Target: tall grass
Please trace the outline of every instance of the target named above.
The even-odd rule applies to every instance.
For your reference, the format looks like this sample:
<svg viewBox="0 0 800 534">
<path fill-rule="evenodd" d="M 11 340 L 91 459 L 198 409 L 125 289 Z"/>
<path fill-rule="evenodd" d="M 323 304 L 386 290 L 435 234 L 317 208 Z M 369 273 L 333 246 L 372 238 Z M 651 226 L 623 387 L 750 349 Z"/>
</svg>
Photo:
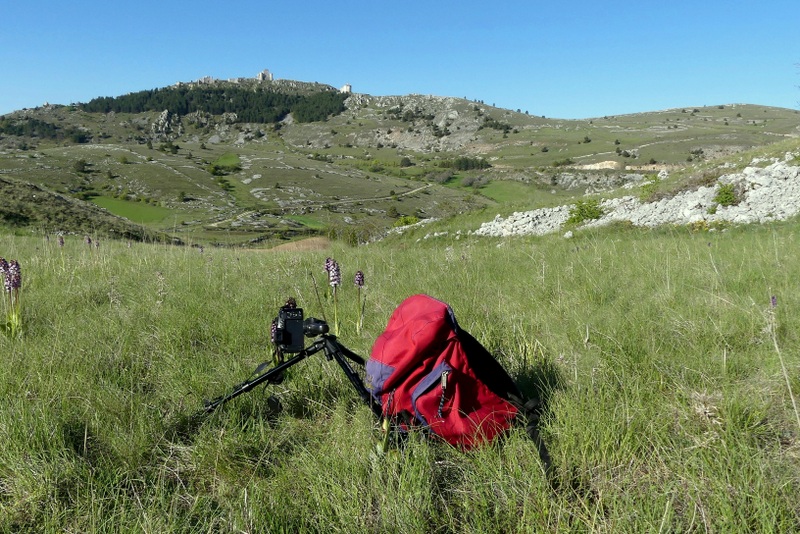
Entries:
<svg viewBox="0 0 800 534">
<path fill-rule="evenodd" d="M 263 252 L 134 245 L 105 241 L 100 248 L 86 247 L 79 238 L 68 238 L 63 248 L 37 237 L 1 236 L 0 255 L 17 258 L 25 270 L 25 331 L 19 339 L 0 336 L 3 364 L 0 371 L 0 531 L 273 532 L 712 532 L 793 531 L 800 529 L 798 422 L 792 399 L 800 390 L 800 248 L 797 222 L 712 233 L 608 229 L 562 238 L 422 240 L 409 236 L 385 243 L 315 252 Z M 374 420 L 337 367 L 319 354 L 289 369 L 284 382 L 240 396 L 200 423 L 188 417 L 269 359 L 269 324 L 287 297 L 294 297 L 308 315 L 332 317 L 332 302 L 318 303 L 310 273 L 318 274 L 327 255 L 341 261 L 345 280 L 361 269 L 370 286 L 363 322 L 356 286 L 343 283 L 338 296 L 340 341 L 365 357 L 393 309 L 408 295 L 425 292 L 451 304 L 460 323 L 499 358 L 529 396 L 538 396 L 545 407 L 540 429 L 553 461 L 551 478 L 546 477 L 536 448 L 521 429 L 483 449 L 466 452 L 412 438 L 405 446 L 379 458 L 372 453 L 381 436 Z M 284 409 L 275 415 L 266 396 L 276 395 Z"/>
</svg>

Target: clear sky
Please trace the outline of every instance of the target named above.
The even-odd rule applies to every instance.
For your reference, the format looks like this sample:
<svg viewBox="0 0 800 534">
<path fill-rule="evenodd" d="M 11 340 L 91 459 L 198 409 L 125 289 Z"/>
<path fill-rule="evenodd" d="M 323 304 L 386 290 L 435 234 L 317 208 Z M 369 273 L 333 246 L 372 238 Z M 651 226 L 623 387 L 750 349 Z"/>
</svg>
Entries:
<svg viewBox="0 0 800 534">
<path fill-rule="evenodd" d="M 321 82 L 338 87 L 350 82 L 354 92 L 376 95 L 428 94 L 461 97 L 553 118 L 586 118 L 680 107 L 743 103 L 800 108 L 800 2 L 796 0 L 660 0 L 484 1 L 414 0 L 396 1 L 243 0 L 215 1 L 162 0 L 112 1 L 0 0 L 0 114 L 45 103 L 66 104 L 160 87 L 210 76 L 217 78 L 251 77 L 268 68 L 276 78 Z"/>
</svg>

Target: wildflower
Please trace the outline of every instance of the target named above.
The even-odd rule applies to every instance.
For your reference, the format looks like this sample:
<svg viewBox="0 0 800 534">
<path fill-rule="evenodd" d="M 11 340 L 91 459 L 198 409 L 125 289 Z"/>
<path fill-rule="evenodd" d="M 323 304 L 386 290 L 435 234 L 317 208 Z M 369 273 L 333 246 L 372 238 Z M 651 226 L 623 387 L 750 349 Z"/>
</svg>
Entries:
<svg viewBox="0 0 800 534">
<path fill-rule="evenodd" d="M 7 283 L 9 287 L 6 291 L 19 290 L 21 287 L 21 272 L 19 264 L 16 260 L 11 260 L 8 266 L 6 277 Z"/>
<path fill-rule="evenodd" d="M 770 300 L 772 309 L 777 307 L 777 296 L 773 295 Z"/>
<path fill-rule="evenodd" d="M 6 318 L 5 329 L 12 337 L 16 337 L 21 331 L 21 312 L 20 291 L 22 283 L 21 280 L 21 269 L 19 264 L 15 259 L 8 262 L 3 258 L 0 258 L 0 273 L 3 277 L 3 283 L 5 294 L 3 299 L 6 310 Z"/>
<path fill-rule="evenodd" d="M 341 284 L 341 272 L 339 264 L 335 261 L 333 261 L 328 272 L 329 276 L 329 282 L 330 286 L 335 288 Z"/>
<path fill-rule="evenodd" d="M 365 284 L 365 280 L 363 272 L 360 270 L 358 270 L 355 275 L 354 279 L 354 283 L 358 290 L 358 297 L 359 319 L 357 323 L 357 333 L 361 333 L 360 332 L 363 326 L 364 311 L 365 305 L 366 295 L 362 303 L 361 294 L 362 290 Z"/>
<path fill-rule="evenodd" d="M 0 257 L 0 273 L 4 278 L 4 288 L 7 293 L 11 293 L 14 291 L 18 292 L 21 286 L 21 279 L 20 266 L 16 260 L 12 260 L 8 262 L 4 259 Z"/>
<path fill-rule="evenodd" d="M 85 238 L 85 242 L 87 246 L 91 246 L 92 244 L 92 240 L 90 236 L 86 235 Z"/>
<path fill-rule="evenodd" d="M 59 235 L 58 238 L 58 246 L 63 248 L 65 241 L 64 243 L 64 239 L 62 235 Z"/>
<path fill-rule="evenodd" d="M 336 335 L 339 335 L 338 310 L 338 296 L 337 289 L 341 282 L 341 270 L 339 264 L 331 258 L 326 259 L 325 269 L 328 271 L 329 284 L 333 293 L 334 305 L 334 330 Z"/>
</svg>

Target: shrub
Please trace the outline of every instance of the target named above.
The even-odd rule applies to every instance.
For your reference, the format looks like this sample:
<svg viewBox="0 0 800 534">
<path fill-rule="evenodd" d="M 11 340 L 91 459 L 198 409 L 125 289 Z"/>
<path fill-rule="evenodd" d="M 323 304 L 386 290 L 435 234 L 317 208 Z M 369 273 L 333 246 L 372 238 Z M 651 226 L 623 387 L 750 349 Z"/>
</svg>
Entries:
<svg viewBox="0 0 800 534">
<path fill-rule="evenodd" d="M 567 223 L 574 224 L 579 224 L 585 221 L 599 219 L 604 213 L 599 200 L 595 199 L 588 200 L 578 200 L 574 206 L 570 209 Z"/>
<path fill-rule="evenodd" d="M 566 158 L 564 159 L 555 161 L 552 165 L 555 167 L 567 166 L 572 165 L 576 162 L 570 158 Z"/>
<path fill-rule="evenodd" d="M 404 215 L 395 221 L 393 225 L 395 227 L 407 226 L 415 224 L 419 222 L 419 220 L 417 217 L 409 215 Z"/>
<path fill-rule="evenodd" d="M 740 199 L 736 192 L 734 184 L 720 184 L 715 195 L 714 200 L 718 205 L 727 206 L 737 205 L 740 201 Z"/>
<path fill-rule="evenodd" d="M 661 180 L 655 175 L 647 175 L 648 181 L 640 187 L 640 193 L 639 197 L 642 202 L 651 202 L 657 199 L 659 189 L 659 185 Z"/>
<path fill-rule="evenodd" d="M 465 187 L 472 187 L 476 189 L 483 187 L 489 183 L 489 178 L 485 176 L 481 175 L 482 176 L 468 176 L 462 179 L 461 185 Z"/>
<path fill-rule="evenodd" d="M 89 165 L 85 159 L 79 159 L 73 163 L 73 170 L 78 173 L 87 173 L 89 170 Z"/>
<path fill-rule="evenodd" d="M 427 179 L 436 183 L 441 184 L 445 184 L 454 177 L 454 172 L 450 170 L 439 173 L 430 173 L 427 175 Z"/>
</svg>

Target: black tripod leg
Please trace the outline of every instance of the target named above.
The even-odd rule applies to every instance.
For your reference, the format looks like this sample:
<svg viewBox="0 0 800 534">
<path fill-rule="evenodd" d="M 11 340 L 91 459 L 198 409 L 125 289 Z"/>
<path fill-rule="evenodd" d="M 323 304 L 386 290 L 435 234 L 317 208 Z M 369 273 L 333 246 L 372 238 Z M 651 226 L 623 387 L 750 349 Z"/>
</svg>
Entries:
<svg viewBox="0 0 800 534">
<path fill-rule="evenodd" d="M 325 352 L 327 357 L 335 359 L 337 363 L 342 369 L 361 398 L 370 408 L 379 419 L 382 415 L 382 408 L 366 388 L 361 378 L 350 365 L 346 359 L 346 357 L 354 360 L 364 362 L 363 358 L 356 355 L 344 347 L 335 340 L 328 338 L 326 342 Z M 358 359 L 352 359 L 353 355 Z"/>
<path fill-rule="evenodd" d="M 274 383 L 282 379 L 284 371 L 313 354 L 324 348 L 324 344 L 318 342 L 300 352 L 292 358 L 253 378 L 235 386 L 231 392 L 206 403 L 203 409 L 203 413 L 211 413 L 228 401 L 244 393 L 248 392 L 263 383 L 265 384 Z"/>
</svg>

